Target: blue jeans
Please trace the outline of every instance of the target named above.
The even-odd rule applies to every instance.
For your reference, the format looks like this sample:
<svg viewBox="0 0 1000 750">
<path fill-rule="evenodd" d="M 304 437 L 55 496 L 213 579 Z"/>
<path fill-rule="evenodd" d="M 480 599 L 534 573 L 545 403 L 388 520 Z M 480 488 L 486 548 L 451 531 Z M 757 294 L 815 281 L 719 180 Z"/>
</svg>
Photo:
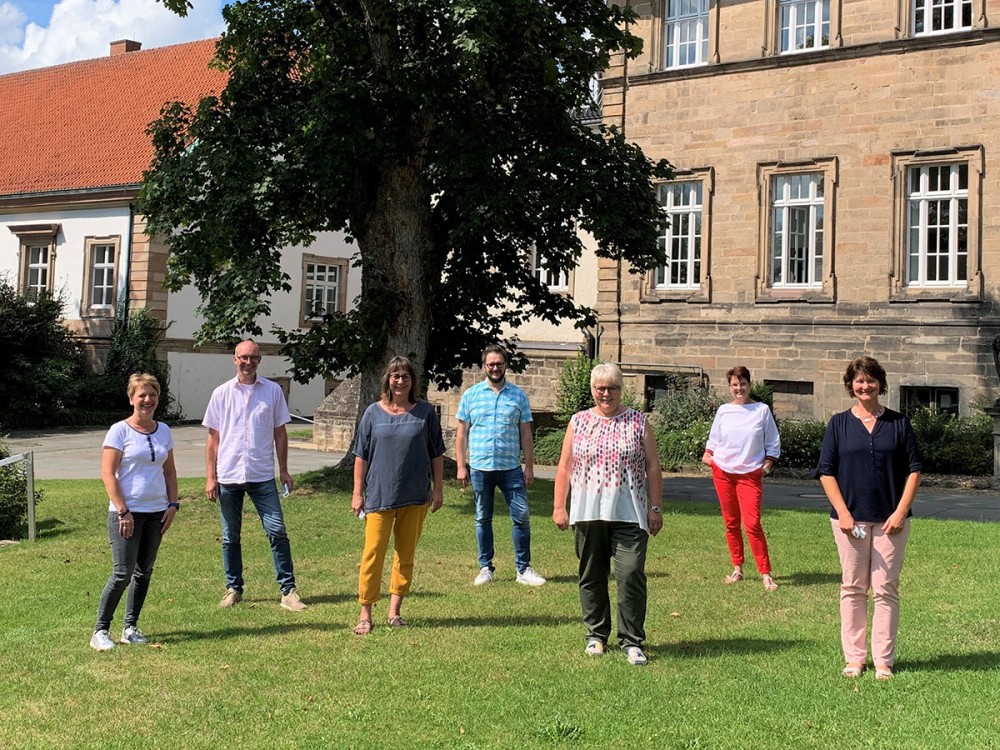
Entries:
<svg viewBox="0 0 1000 750">
<path fill-rule="evenodd" d="M 260 518 L 264 530 L 270 543 L 277 582 L 283 595 L 295 588 L 292 558 L 275 480 L 270 481 L 241 484 L 220 484 L 219 502 L 222 526 L 222 554 L 227 587 L 242 592 L 244 588 L 241 536 L 243 504 L 245 494 L 250 498 Z"/>
<path fill-rule="evenodd" d="M 530 527 L 527 492 L 522 468 L 516 468 L 511 470 L 485 471 L 470 469 L 470 480 L 475 495 L 476 513 L 476 533 L 480 566 L 493 569 L 494 539 L 492 523 L 494 508 L 494 490 L 499 487 L 508 505 L 512 524 L 512 536 L 517 571 L 521 572 L 530 565 Z"/>
</svg>

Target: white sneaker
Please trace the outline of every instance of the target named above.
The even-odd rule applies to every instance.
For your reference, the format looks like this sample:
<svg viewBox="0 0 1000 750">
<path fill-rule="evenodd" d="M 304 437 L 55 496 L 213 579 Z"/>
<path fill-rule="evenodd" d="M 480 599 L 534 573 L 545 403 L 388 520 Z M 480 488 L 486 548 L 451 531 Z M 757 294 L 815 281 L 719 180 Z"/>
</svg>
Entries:
<svg viewBox="0 0 1000 750">
<path fill-rule="evenodd" d="M 592 638 L 587 641 L 585 649 L 585 654 L 593 656 L 602 656 L 605 652 L 605 644 L 600 640 L 596 638 Z"/>
<path fill-rule="evenodd" d="M 481 568 L 474 581 L 474 586 L 479 586 L 490 583 L 494 580 L 494 572 L 488 565 Z"/>
<path fill-rule="evenodd" d="M 630 664 L 636 666 L 643 666 L 647 664 L 647 658 L 642 649 L 638 647 L 628 647 L 626 651 L 627 658 Z"/>
<path fill-rule="evenodd" d="M 126 626 L 123 630 L 120 642 L 124 644 L 145 644 L 149 643 L 149 639 L 144 636 L 137 626 Z"/>
<path fill-rule="evenodd" d="M 100 652 L 111 650 L 115 648 L 115 644 L 111 638 L 108 630 L 100 630 L 94 632 L 90 641 L 90 647 Z"/>
<path fill-rule="evenodd" d="M 539 575 L 529 566 L 517 574 L 516 579 L 517 583 L 529 586 L 540 586 L 546 583 L 546 579 L 545 579 Z"/>
</svg>

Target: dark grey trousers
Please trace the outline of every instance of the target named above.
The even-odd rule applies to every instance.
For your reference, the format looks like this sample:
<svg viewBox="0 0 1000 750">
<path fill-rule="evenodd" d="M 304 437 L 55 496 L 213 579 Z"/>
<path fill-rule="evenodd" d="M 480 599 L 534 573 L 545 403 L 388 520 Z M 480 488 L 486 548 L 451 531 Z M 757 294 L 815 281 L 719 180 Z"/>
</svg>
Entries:
<svg viewBox="0 0 1000 750">
<path fill-rule="evenodd" d="M 587 628 L 587 639 L 596 638 L 607 644 L 611 634 L 611 611 L 608 585 L 612 559 L 617 587 L 617 633 L 620 646 L 624 649 L 633 646 L 642 647 L 645 637 L 644 625 L 647 606 L 647 579 L 644 571 L 649 534 L 636 524 L 616 522 L 593 521 L 578 523 L 574 525 L 576 553 L 579 559 L 579 587 L 583 621 Z"/>
<path fill-rule="evenodd" d="M 145 513 L 133 513 L 134 529 L 132 536 L 126 540 L 120 533 L 117 513 L 108 512 L 108 535 L 112 551 L 113 571 L 101 595 L 98 610 L 95 630 L 109 630 L 116 609 L 124 592 L 128 589 L 127 605 L 124 623 L 124 627 L 136 625 L 146 597 L 162 535 L 161 530 L 163 512 Z"/>
</svg>

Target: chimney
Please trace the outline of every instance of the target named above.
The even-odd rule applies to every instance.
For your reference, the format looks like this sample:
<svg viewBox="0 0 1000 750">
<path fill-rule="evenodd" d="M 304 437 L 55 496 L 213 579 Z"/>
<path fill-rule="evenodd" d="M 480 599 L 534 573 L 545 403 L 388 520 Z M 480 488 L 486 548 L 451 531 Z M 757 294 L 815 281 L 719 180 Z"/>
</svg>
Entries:
<svg viewBox="0 0 1000 750">
<path fill-rule="evenodd" d="M 114 41 L 110 42 L 110 56 L 116 56 L 141 50 L 141 42 L 125 39 Z"/>
</svg>

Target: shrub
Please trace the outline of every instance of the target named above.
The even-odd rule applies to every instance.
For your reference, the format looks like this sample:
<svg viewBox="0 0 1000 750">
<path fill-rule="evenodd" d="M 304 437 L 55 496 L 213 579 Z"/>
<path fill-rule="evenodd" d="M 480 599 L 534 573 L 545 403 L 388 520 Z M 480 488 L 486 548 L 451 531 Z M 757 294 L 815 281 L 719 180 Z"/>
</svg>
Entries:
<svg viewBox="0 0 1000 750">
<path fill-rule="evenodd" d="M 662 422 L 655 425 L 654 430 L 661 462 L 662 469 L 666 471 L 675 470 L 682 467 L 699 464 L 705 448 L 712 423 L 712 419 L 701 419 L 690 424 L 681 430 L 668 430 Z"/>
<path fill-rule="evenodd" d="M 565 429 L 560 429 L 546 432 L 535 439 L 534 447 L 534 459 L 537 464 L 553 466 L 558 464 L 561 452 L 562 445 L 565 434 Z"/>
<path fill-rule="evenodd" d="M 0 277 L 0 350 L 5 354 L 0 360 L 0 422 L 8 428 L 51 426 L 60 423 L 65 412 L 76 403 L 80 393 L 83 373 L 83 357 L 70 332 L 61 323 L 64 305 L 63 299 L 43 294 L 31 301 L 20 295 L 8 280 Z"/>
<path fill-rule="evenodd" d="M 169 389 L 169 368 L 167 363 L 156 357 L 156 346 L 167 327 L 146 308 L 136 308 L 130 312 L 127 318 L 117 320 L 112 332 L 108 357 L 104 375 L 104 386 L 112 397 L 117 399 L 116 406 L 120 406 L 122 411 L 130 411 L 126 393 L 128 379 L 133 373 L 144 372 L 156 376 L 161 386 L 157 415 L 158 419 L 168 419 L 181 416 L 173 411 L 173 401 Z"/>
<path fill-rule="evenodd" d="M 685 379 L 678 378 L 675 385 L 669 389 L 668 395 L 657 399 L 654 407 L 658 417 L 658 423 L 664 432 L 679 432 L 698 422 L 707 420 L 710 424 L 723 400 L 715 391 L 701 386 L 693 386 Z"/>
<path fill-rule="evenodd" d="M 27 528 L 27 479 L 24 463 L 0 467 L 0 539 L 16 539 L 24 536 Z M 0 437 L 0 459 L 7 458 L 10 454 L 4 441 Z M 42 493 L 36 489 L 35 494 L 36 506 L 42 499 Z"/>
<path fill-rule="evenodd" d="M 817 465 L 822 441 L 826 426 L 824 422 L 816 420 L 805 420 L 799 421 L 783 420 L 779 425 L 779 431 L 781 442 L 781 454 L 779 466 L 786 468 L 807 469 L 814 469 Z"/>
<path fill-rule="evenodd" d="M 965 417 L 958 417 L 928 409 L 922 409 L 910 415 L 917 443 L 922 455 L 924 471 L 930 473 L 973 475 L 990 475 L 993 470 L 993 450 L 992 417 L 981 412 Z"/>
<path fill-rule="evenodd" d="M 601 364 L 600 360 L 592 359 L 582 350 L 575 358 L 566 362 L 559 377 L 556 407 L 554 414 L 558 424 L 565 426 L 575 413 L 590 408 L 594 405 L 590 385 L 590 374 L 595 365 Z M 623 407 L 641 410 L 643 406 L 641 397 L 626 387 L 622 394 L 621 403 Z"/>
</svg>

